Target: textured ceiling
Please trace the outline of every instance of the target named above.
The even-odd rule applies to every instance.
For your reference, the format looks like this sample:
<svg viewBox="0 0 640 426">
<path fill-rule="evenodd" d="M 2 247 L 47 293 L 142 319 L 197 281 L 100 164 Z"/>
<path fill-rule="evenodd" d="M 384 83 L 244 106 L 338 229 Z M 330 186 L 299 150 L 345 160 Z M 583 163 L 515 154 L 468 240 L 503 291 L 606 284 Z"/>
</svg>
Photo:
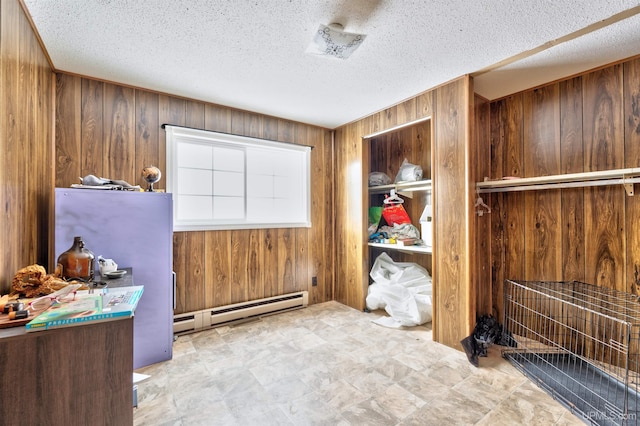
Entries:
<svg viewBox="0 0 640 426">
<path fill-rule="evenodd" d="M 69 72 L 331 128 L 356 120 L 464 74 L 474 74 L 476 91 L 490 100 L 640 53 L 640 0 L 273 0 L 186 1 L 179 0 L 24 0 L 56 70 Z M 346 31 L 367 34 L 367 38 L 351 57 L 344 60 L 305 53 L 319 25 L 340 22 Z"/>
</svg>

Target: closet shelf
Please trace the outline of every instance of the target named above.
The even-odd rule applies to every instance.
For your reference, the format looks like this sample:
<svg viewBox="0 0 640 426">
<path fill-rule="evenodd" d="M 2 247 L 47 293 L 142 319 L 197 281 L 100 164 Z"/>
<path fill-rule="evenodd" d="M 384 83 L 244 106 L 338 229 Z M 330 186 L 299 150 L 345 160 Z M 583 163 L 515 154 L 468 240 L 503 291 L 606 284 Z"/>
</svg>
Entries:
<svg viewBox="0 0 640 426">
<path fill-rule="evenodd" d="M 404 246 L 393 244 L 377 243 L 369 242 L 367 246 L 381 248 L 385 250 L 394 250 L 399 251 L 420 253 L 431 254 L 432 252 L 432 246 L 420 245 Z"/>
<path fill-rule="evenodd" d="M 389 191 L 393 189 L 398 193 L 406 192 L 423 191 L 430 191 L 432 188 L 432 180 L 422 180 L 418 181 L 401 182 L 392 184 L 369 187 L 369 194 L 376 194 L 389 193 Z"/>
<path fill-rule="evenodd" d="M 634 183 L 640 182 L 640 168 L 627 168 L 622 169 L 544 176 L 524 178 L 513 178 L 498 180 L 488 180 L 476 183 L 477 193 L 508 192 L 534 190 L 600 186 L 611 185 L 624 185 L 627 195 L 631 196 L 634 195 Z"/>
</svg>

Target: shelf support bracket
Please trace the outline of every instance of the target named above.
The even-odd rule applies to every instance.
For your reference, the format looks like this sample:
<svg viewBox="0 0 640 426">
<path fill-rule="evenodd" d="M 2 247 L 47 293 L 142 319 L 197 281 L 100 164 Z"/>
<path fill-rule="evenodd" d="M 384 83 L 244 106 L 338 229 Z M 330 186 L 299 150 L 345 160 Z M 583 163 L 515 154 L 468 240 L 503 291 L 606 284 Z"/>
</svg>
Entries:
<svg viewBox="0 0 640 426">
<path fill-rule="evenodd" d="M 634 184 L 632 180 L 632 182 L 628 182 L 627 180 L 627 176 L 625 175 L 623 175 L 622 181 L 626 192 L 627 196 L 634 196 Z"/>
</svg>

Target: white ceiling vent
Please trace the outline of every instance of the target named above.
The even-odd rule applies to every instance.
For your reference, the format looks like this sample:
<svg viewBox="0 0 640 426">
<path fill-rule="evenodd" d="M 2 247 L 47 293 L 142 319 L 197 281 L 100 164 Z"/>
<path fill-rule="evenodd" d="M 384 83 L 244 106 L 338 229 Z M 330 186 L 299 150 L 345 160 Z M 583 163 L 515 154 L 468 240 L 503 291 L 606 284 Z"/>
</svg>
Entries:
<svg viewBox="0 0 640 426">
<path fill-rule="evenodd" d="M 308 53 L 344 59 L 348 58 L 361 44 L 366 37 L 364 34 L 351 33 L 343 31 L 343 26 L 338 23 L 333 23 L 327 26 L 321 24 L 316 32 L 312 41 L 307 50 Z"/>
</svg>

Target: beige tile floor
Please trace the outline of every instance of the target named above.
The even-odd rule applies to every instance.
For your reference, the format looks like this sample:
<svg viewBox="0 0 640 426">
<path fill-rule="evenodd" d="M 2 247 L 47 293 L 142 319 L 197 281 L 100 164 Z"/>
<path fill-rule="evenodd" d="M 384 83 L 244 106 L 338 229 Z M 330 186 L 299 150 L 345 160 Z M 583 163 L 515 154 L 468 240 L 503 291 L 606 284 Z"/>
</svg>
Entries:
<svg viewBox="0 0 640 426">
<path fill-rule="evenodd" d="M 336 302 L 328 302 L 238 325 L 218 328 L 179 337 L 174 344 L 173 360 L 146 367 L 136 371 L 152 376 L 138 385 L 139 405 L 134 411 L 134 425 L 409 425 L 580 425 L 584 423 L 525 377 L 500 356 L 500 346 L 492 346 L 488 357 L 480 359 L 480 368 L 471 366 L 463 353 L 432 341 L 430 326 L 401 330 L 385 328 L 370 322 L 380 315 L 363 313 Z"/>
</svg>

